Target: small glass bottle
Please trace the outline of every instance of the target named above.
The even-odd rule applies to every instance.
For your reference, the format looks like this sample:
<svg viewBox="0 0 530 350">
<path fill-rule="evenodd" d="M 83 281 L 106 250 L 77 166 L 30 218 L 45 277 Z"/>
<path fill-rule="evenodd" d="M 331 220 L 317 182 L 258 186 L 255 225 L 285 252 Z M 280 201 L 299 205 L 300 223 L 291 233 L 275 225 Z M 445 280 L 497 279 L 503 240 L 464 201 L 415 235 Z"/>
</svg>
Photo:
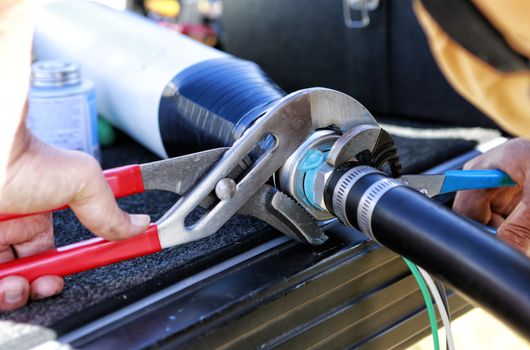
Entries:
<svg viewBox="0 0 530 350">
<path fill-rule="evenodd" d="M 66 149 L 83 151 L 100 160 L 97 123 L 97 115 L 94 84 L 86 79 L 82 79 L 79 67 L 73 63 L 58 61 L 41 61 L 32 64 L 31 85 L 29 96 L 29 108 L 26 122 L 28 127 L 38 138 L 47 143 Z"/>
</svg>

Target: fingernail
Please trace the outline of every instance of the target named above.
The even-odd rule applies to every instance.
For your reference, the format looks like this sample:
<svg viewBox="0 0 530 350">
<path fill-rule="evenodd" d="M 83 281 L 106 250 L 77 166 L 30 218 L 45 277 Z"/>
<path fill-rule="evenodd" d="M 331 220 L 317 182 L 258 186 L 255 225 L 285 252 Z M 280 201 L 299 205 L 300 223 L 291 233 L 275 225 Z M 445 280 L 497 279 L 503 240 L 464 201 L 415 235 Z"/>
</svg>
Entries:
<svg viewBox="0 0 530 350">
<path fill-rule="evenodd" d="M 18 288 L 14 287 L 16 288 L 10 288 L 4 291 L 4 301 L 9 304 L 14 304 L 20 302 L 22 297 L 22 289 Z"/>
<path fill-rule="evenodd" d="M 47 297 L 43 295 L 38 293 L 33 293 L 31 296 L 32 299 L 35 300 L 40 300 L 45 298 Z"/>
<path fill-rule="evenodd" d="M 130 221 L 133 226 L 142 227 L 142 228 L 148 226 L 151 221 L 149 215 L 141 214 L 131 214 L 130 217 Z"/>
</svg>

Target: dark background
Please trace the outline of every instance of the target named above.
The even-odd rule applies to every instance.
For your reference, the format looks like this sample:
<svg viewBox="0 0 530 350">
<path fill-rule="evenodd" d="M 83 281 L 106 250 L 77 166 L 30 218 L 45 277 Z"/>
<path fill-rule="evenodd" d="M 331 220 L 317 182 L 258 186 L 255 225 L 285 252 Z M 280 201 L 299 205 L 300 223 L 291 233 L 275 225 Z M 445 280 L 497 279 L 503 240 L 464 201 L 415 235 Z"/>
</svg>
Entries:
<svg viewBox="0 0 530 350">
<path fill-rule="evenodd" d="M 284 90 L 289 91 L 316 86 L 329 87 L 346 93 L 357 99 L 375 115 L 386 115 L 392 117 L 436 121 L 467 126 L 495 126 L 490 120 L 456 93 L 446 81 L 432 57 L 425 35 L 416 18 L 412 8 L 412 0 L 402 0 L 398 1 L 382 0 L 378 8 L 370 13 L 371 25 L 361 29 L 350 29 L 344 24 L 342 0 L 224 0 L 223 7 L 221 44 L 225 50 L 237 56 L 257 62 Z"/>
</svg>

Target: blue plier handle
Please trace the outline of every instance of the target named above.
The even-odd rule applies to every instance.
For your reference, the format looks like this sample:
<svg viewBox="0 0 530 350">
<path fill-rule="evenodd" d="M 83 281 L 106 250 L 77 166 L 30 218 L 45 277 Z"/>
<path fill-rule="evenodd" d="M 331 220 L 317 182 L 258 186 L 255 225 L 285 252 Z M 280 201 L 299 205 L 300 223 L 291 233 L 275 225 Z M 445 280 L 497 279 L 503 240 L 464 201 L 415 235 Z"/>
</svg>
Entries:
<svg viewBox="0 0 530 350">
<path fill-rule="evenodd" d="M 517 185 L 508 174 L 500 170 L 448 170 L 443 175 L 445 178 L 441 189 L 440 194 L 464 190 L 483 189 L 505 187 L 509 187 Z"/>
<path fill-rule="evenodd" d="M 441 194 L 465 190 L 485 189 L 494 188 L 515 186 L 516 184 L 507 173 L 500 170 L 449 170 L 442 174 L 428 175 L 405 175 L 400 178 L 401 181 L 416 189 L 430 197 Z"/>
<path fill-rule="evenodd" d="M 430 197 L 440 194 L 448 193 L 465 190 L 487 189 L 505 187 L 509 187 L 517 185 L 508 174 L 500 170 L 449 170 L 442 174 L 428 175 L 405 175 L 400 178 L 401 181 Z M 486 230 L 492 234 L 496 234 L 496 229 L 487 225 L 479 224 Z"/>
</svg>

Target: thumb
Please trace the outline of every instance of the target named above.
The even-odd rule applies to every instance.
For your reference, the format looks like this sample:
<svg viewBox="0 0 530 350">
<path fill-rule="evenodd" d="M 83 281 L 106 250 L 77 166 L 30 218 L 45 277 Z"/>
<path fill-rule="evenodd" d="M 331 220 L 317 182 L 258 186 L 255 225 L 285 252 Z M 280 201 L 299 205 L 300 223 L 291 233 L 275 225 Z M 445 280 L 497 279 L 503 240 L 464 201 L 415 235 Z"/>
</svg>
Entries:
<svg viewBox="0 0 530 350">
<path fill-rule="evenodd" d="M 108 185 L 99 165 L 95 159 L 91 157 L 84 157 L 82 177 L 83 177 L 82 186 L 69 205 L 84 226 L 97 235 L 109 240 L 118 240 L 127 238 L 136 235 L 145 231 L 150 223 L 150 217 L 147 215 L 135 214 L 128 214 L 119 208 L 112 192 Z"/>
<path fill-rule="evenodd" d="M 497 232 L 498 237 L 510 245 L 524 254 L 530 256 L 530 207 L 523 202 L 520 202 L 499 228 Z"/>
</svg>

